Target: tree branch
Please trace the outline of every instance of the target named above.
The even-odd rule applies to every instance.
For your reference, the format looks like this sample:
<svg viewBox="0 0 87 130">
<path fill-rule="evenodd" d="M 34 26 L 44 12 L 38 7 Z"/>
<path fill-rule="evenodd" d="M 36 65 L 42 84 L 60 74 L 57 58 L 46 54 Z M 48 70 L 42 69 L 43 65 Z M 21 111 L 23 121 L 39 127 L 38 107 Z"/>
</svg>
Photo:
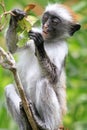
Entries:
<svg viewBox="0 0 87 130">
<path fill-rule="evenodd" d="M 23 106 L 24 109 L 28 119 L 29 123 L 30 123 L 33 130 L 38 130 L 38 128 L 35 121 L 34 120 L 31 112 L 29 107 L 29 103 L 26 98 L 23 88 L 19 75 L 17 71 L 16 64 L 14 59 L 12 55 L 10 55 L 12 54 L 8 52 L 7 54 L 0 46 L 0 65 L 6 69 L 8 69 L 13 73 L 15 82 L 16 82 L 16 86 L 18 90 L 20 96 Z"/>
</svg>

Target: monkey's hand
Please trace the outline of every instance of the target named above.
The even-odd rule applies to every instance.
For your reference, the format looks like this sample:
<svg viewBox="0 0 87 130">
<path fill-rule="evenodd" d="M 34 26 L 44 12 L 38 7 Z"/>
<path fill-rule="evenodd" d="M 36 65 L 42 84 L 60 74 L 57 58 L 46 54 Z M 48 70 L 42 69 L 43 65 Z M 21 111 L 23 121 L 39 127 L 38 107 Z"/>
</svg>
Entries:
<svg viewBox="0 0 87 130">
<path fill-rule="evenodd" d="M 12 22 L 14 22 L 16 26 L 18 21 L 23 19 L 26 15 L 26 12 L 23 11 L 19 9 L 15 9 L 13 10 L 12 11 L 13 15 L 12 15 L 10 20 L 10 24 L 12 24 Z"/>
<path fill-rule="evenodd" d="M 37 57 L 38 59 L 41 55 L 42 59 L 45 55 L 44 45 L 44 41 L 42 35 L 40 33 L 36 32 L 35 32 L 31 30 L 29 33 L 29 35 L 30 39 L 34 40 L 35 48 L 35 54 Z"/>
<path fill-rule="evenodd" d="M 32 29 L 30 32 L 29 30 L 29 35 L 30 39 L 33 39 L 35 44 L 36 48 L 39 49 L 43 48 L 44 46 L 43 47 L 44 42 L 43 38 L 41 34 L 37 32 L 33 32 Z"/>
</svg>

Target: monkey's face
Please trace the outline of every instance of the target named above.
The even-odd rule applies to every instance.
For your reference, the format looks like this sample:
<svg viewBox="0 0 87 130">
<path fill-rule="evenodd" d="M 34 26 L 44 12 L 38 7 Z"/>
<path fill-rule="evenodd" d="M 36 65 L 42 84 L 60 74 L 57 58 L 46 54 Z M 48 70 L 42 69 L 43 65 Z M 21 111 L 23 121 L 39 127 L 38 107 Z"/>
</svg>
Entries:
<svg viewBox="0 0 87 130">
<path fill-rule="evenodd" d="M 54 11 L 49 12 L 51 11 L 47 12 L 46 11 L 43 15 L 42 20 L 42 33 L 44 40 L 48 41 L 57 39 L 66 38 L 73 35 L 74 33 L 75 32 L 80 29 L 80 25 L 69 21 L 62 18 L 62 15 L 61 18 L 58 14 L 57 15 L 55 11 L 53 12 Z"/>
<path fill-rule="evenodd" d="M 57 16 L 52 14 L 52 11 L 51 14 L 48 12 L 44 13 L 44 14 L 42 18 L 42 34 L 44 39 L 47 40 L 55 39 L 58 35 L 58 29 L 57 29 L 59 25 L 61 22 L 61 21 Z"/>
</svg>

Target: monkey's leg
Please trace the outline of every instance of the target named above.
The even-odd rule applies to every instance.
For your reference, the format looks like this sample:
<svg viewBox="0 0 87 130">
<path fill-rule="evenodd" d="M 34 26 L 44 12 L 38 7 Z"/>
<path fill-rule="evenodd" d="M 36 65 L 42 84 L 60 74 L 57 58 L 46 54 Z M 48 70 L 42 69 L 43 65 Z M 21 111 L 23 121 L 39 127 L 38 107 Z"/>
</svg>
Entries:
<svg viewBox="0 0 87 130">
<path fill-rule="evenodd" d="M 7 105 L 8 109 L 11 114 L 13 118 L 17 123 L 20 129 L 21 130 L 32 130 L 27 119 L 26 115 L 22 110 L 21 108 L 20 110 L 20 104 L 21 100 L 17 93 L 16 92 L 16 91 L 13 84 L 9 84 L 11 85 L 6 86 L 5 90 L 6 98 Z"/>
<path fill-rule="evenodd" d="M 35 103 L 35 108 L 31 103 L 30 106 L 31 110 L 34 118 L 36 122 L 40 129 L 45 130 L 57 130 L 60 124 L 61 120 L 60 116 L 61 117 L 60 107 L 58 101 L 58 100 L 55 93 L 48 80 L 46 79 L 41 79 L 41 80 L 37 82 L 36 86 Z"/>
<path fill-rule="evenodd" d="M 50 129 L 46 124 L 46 123 L 41 120 L 39 116 L 39 115 L 36 114 L 36 111 L 32 104 L 29 105 L 34 119 L 37 124 L 37 126 L 38 126 L 40 130 L 50 130 Z"/>
</svg>

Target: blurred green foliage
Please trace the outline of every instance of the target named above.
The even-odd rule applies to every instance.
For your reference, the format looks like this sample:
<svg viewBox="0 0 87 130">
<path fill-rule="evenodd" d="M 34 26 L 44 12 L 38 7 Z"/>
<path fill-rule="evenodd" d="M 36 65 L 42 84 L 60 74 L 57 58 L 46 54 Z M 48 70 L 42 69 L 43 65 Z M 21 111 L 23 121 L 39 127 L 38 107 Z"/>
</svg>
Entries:
<svg viewBox="0 0 87 130">
<path fill-rule="evenodd" d="M 41 0 L 31 0 L 30 3 L 37 3 L 42 7 L 43 7 L 48 4 L 47 3 L 51 2 L 53 3 L 55 2 L 64 3 L 71 7 L 75 11 L 79 14 L 79 20 L 82 26 L 80 31 L 76 33 L 73 37 L 68 40 L 69 52 L 66 65 L 67 83 L 67 102 L 68 110 L 67 114 L 64 118 L 64 127 L 69 129 L 70 130 L 87 130 L 87 1 L 85 0 L 75 0 L 71 1 L 67 0 L 45 0 L 47 1 Z M 13 120 L 12 120 L 7 113 L 5 99 L 4 90 L 5 86 L 13 81 L 13 77 L 11 73 L 7 70 L 4 70 L 4 69 L 0 67 L 0 130 L 13 130 L 18 129 L 16 125 Z M 6 9 L 9 10 L 15 8 L 22 8 L 26 5 L 29 4 L 29 0 L 23 1 L 25 0 L 14 0 L 16 1 L 9 0 L 5 0 Z M 0 46 L 5 47 L 5 42 L 4 38 L 5 30 L 1 32 L 0 33 Z M 0 9 L 0 14 L 1 12 L 1 7 Z"/>
</svg>

